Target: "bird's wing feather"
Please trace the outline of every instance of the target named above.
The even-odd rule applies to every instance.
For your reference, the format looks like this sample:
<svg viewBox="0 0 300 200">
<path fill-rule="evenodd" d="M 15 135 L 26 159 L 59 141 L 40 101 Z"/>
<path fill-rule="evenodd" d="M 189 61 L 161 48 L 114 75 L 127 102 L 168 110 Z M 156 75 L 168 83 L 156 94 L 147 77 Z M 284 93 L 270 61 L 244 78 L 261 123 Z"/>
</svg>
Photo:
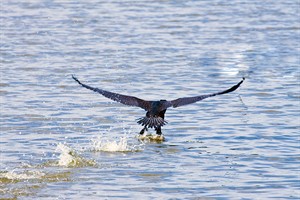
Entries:
<svg viewBox="0 0 300 200">
<path fill-rule="evenodd" d="M 140 99 L 136 97 L 124 95 L 116 93 L 111 92 L 97 88 L 92 87 L 82 83 L 75 77 L 72 74 L 72 78 L 78 83 L 82 86 L 88 89 L 101 94 L 102 95 L 110 99 L 123 104 L 130 106 L 136 106 L 142 108 L 147 111 L 148 110 L 149 110 L 151 105 L 151 101 L 147 101 Z"/>
<path fill-rule="evenodd" d="M 216 93 L 211 94 L 203 95 L 192 97 L 179 98 L 168 102 L 171 102 L 167 105 L 170 107 L 173 106 L 174 108 L 186 105 L 200 101 L 206 98 L 218 95 L 220 95 L 235 91 L 243 82 L 245 78 L 243 78 L 239 83 L 228 89 L 224 91 Z"/>
</svg>

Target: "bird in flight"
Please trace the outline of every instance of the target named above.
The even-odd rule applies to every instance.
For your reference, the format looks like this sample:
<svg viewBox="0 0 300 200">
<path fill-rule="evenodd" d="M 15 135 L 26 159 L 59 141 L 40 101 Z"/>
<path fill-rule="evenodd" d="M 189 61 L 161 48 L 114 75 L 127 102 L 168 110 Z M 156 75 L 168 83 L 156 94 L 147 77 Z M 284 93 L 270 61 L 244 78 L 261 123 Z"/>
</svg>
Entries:
<svg viewBox="0 0 300 200">
<path fill-rule="evenodd" d="M 210 94 L 202 95 L 191 97 L 184 97 L 169 101 L 165 100 L 153 101 L 149 101 L 145 100 L 132 96 L 124 95 L 107 91 L 105 90 L 89 86 L 80 82 L 76 77 L 72 75 L 72 77 L 77 83 L 86 88 L 95 92 L 99 93 L 104 96 L 110 99 L 123 104 L 130 106 L 134 106 L 139 107 L 147 111 L 146 116 L 138 119 L 137 123 L 143 126 L 143 128 L 140 132 L 141 135 L 150 128 L 154 128 L 157 135 L 162 135 L 161 127 L 168 123 L 164 120 L 166 111 L 170 107 L 176 108 L 178 107 L 194 103 L 202 100 L 207 98 L 232 92 L 236 90 L 243 82 L 245 79 L 244 77 L 239 83 L 224 91 Z"/>
</svg>

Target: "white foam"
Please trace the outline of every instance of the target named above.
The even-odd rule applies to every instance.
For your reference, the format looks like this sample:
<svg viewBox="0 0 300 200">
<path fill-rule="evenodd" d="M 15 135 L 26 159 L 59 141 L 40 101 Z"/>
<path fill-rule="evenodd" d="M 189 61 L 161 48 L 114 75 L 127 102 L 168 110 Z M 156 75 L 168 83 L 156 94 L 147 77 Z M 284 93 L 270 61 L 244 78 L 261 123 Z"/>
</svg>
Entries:
<svg viewBox="0 0 300 200">
<path fill-rule="evenodd" d="M 165 141 L 165 139 L 164 135 L 150 134 L 145 134 L 145 133 L 142 135 L 138 135 L 137 138 L 142 141 L 149 142 L 161 142 Z"/>
<path fill-rule="evenodd" d="M 38 171 L 27 171 L 19 173 L 18 173 L 14 171 L 10 171 L 6 172 L 1 172 L 0 174 L 0 178 L 4 178 L 12 180 L 24 180 L 35 179 L 39 179 L 46 175 L 45 174 L 45 173 Z"/>
<path fill-rule="evenodd" d="M 95 164 L 97 163 L 93 160 L 89 160 L 82 157 L 73 149 L 64 144 L 60 143 L 57 146 L 56 152 L 57 151 L 58 151 L 62 154 L 59 155 L 59 159 L 57 164 L 58 166 L 71 167 L 91 166 L 97 165 Z"/>
</svg>

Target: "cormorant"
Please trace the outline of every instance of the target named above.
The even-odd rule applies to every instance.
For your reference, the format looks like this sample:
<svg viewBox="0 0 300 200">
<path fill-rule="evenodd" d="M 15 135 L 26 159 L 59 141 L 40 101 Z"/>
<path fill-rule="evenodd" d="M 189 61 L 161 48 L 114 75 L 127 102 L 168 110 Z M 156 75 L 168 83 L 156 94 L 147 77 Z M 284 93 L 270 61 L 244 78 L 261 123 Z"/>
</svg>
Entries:
<svg viewBox="0 0 300 200">
<path fill-rule="evenodd" d="M 200 101 L 206 98 L 224 94 L 229 93 L 236 90 L 243 82 L 245 79 L 244 77 L 239 83 L 228 89 L 224 91 L 211 94 L 189 97 L 180 98 L 170 101 L 165 100 L 153 101 L 147 101 L 133 96 L 129 96 L 111 92 L 101 89 L 92 87 L 82 83 L 75 77 L 72 75 L 73 79 L 82 86 L 93 91 L 98 93 L 117 102 L 130 106 L 134 106 L 139 107 L 147 111 L 146 116 L 138 119 L 137 123 L 145 127 L 139 132 L 142 134 L 150 128 L 154 128 L 157 135 L 162 135 L 161 127 L 168 123 L 164 119 L 167 108 L 172 107 L 174 108 L 186 105 Z"/>
</svg>

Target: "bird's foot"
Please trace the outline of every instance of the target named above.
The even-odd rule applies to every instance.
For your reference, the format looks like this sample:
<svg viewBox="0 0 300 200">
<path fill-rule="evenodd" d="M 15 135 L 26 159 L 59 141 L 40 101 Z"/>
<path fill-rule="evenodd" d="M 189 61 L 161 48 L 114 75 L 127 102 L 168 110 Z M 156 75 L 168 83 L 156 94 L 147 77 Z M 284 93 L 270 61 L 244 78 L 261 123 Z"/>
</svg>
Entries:
<svg viewBox="0 0 300 200">
<path fill-rule="evenodd" d="M 145 131 L 143 130 L 145 129 L 142 129 L 139 134 L 142 135 L 143 135 Z"/>
<path fill-rule="evenodd" d="M 156 127 L 155 130 L 157 135 L 162 135 L 162 132 L 161 127 Z"/>
<path fill-rule="evenodd" d="M 157 131 L 156 134 L 157 135 L 159 136 L 163 134 L 162 133 L 161 131 Z"/>
<path fill-rule="evenodd" d="M 149 130 L 147 128 L 143 128 L 140 132 L 139 134 L 141 135 L 145 135 L 143 134 Z"/>
</svg>

